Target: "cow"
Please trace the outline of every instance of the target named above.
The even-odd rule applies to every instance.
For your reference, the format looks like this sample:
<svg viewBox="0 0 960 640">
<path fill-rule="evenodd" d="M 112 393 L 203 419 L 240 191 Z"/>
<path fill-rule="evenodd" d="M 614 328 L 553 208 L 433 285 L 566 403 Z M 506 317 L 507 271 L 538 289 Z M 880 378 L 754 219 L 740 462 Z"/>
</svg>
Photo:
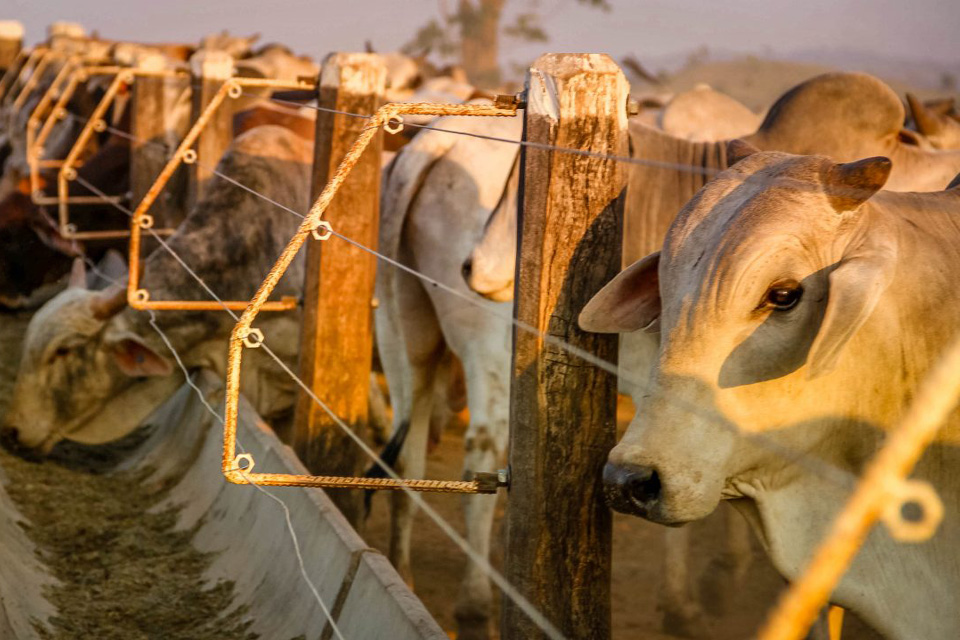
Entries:
<svg viewBox="0 0 960 640">
<path fill-rule="evenodd" d="M 755 145 L 804 153 L 813 148 L 842 160 L 853 160 L 862 155 L 889 154 L 904 165 L 898 170 L 896 162 L 888 185 L 903 190 L 941 189 L 960 168 L 957 154 L 922 150 L 901 140 L 904 107 L 895 93 L 880 81 L 865 74 L 832 73 L 813 78 L 790 90 L 775 103 L 756 132 L 747 138 Z M 629 167 L 624 228 L 623 258 L 625 266 L 658 249 L 677 212 L 702 187 L 728 164 L 726 141 L 694 142 L 677 138 L 630 119 L 631 155 L 639 161 Z M 516 182 L 515 175 L 462 269 L 469 287 L 486 298 L 500 302 L 512 300 L 516 257 Z M 702 609 L 694 597 L 685 562 L 686 531 L 667 530 L 666 580 L 661 605 L 665 629 L 681 635 L 698 636 L 705 634 Z M 634 332 L 621 337 L 620 362 L 622 369 L 638 373 L 629 379 L 620 378 L 620 389 L 637 400 L 643 393 L 644 374 L 658 350 L 655 338 Z M 727 528 L 730 545 L 724 565 L 731 575 L 705 576 L 708 591 L 718 591 L 711 582 L 738 581 L 744 576 L 750 548 L 746 533 L 733 518 Z"/>
<path fill-rule="evenodd" d="M 707 142 L 732 139 L 750 134 L 757 130 L 762 121 L 761 117 L 733 98 L 713 89 L 709 85 L 701 84 L 690 90 L 676 94 L 665 106 L 658 117 L 658 124 L 663 131 L 675 137 L 695 141 Z"/>
<path fill-rule="evenodd" d="M 389 387 L 395 435 L 390 451 L 400 450 L 402 470 L 406 477 L 423 477 L 430 419 L 438 377 L 442 380 L 451 360 L 463 363 L 470 420 L 465 438 L 464 472 L 495 471 L 502 460 L 506 444 L 510 354 L 509 305 L 500 305 L 501 318 L 480 312 L 456 295 L 424 284 L 408 274 L 385 265 L 378 270 L 376 288 L 379 304 L 375 317 L 378 350 Z M 456 274 L 498 202 L 517 157 L 517 145 L 426 130 L 400 150 L 383 177 L 379 249 L 386 255 L 454 288 L 462 296 L 474 296 Z M 469 562 L 454 609 L 460 638 L 488 638 L 492 601 L 492 586 L 482 567 Z M 467 538 L 471 546 L 484 556 L 488 556 L 496 496 L 475 496 L 464 498 Z M 395 540 L 391 544 L 390 559 L 404 578 L 410 579 L 410 544 L 413 510 L 408 497 L 398 493 L 393 503 Z M 520 118 L 446 118 L 438 119 L 432 126 L 516 139 L 520 133 Z"/>
<path fill-rule="evenodd" d="M 755 528 L 776 568 L 789 580 L 797 579 L 866 465 L 904 412 L 920 382 L 960 327 L 960 296 L 956 295 L 955 274 L 960 266 L 960 179 L 935 194 L 880 192 L 892 172 L 891 160 L 880 156 L 842 164 L 824 156 L 799 156 L 734 144 L 733 155 L 743 158 L 704 187 L 677 215 L 660 250 L 629 266 L 591 299 L 578 318 L 582 329 L 598 332 L 645 332 L 659 334 L 659 346 L 633 421 L 610 455 L 603 474 L 604 491 L 612 508 L 663 524 L 678 525 L 707 516 L 721 500 L 729 500 Z M 954 614 L 960 589 L 960 501 L 956 479 L 960 422 L 954 414 L 919 463 L 914 476 L 930 481 L 944 502 L 946 516 L 934 538 L 926 544 L 904 545 L 882 530 L 874 530 L 830 599 L 853 612 L 887 638 L 943 640 L 960 637 L 960 619 Z M 802 464 L 783 453 L 795 452 Z"/>
<path fill-rule="evenodd" d="M 950 114 L 950 109 L 945 113 L 938 113 L 925 105 L 912 94 L 908 93 L 906 95 L 912 118 L 917 130 L 935 149 L 952 150 L 960 150 L 960 120 Z M 948 105 L 952 108 L 952 104 Z"/>
<path fill-rule="evenodd" d="M 62 439 L 94 444 L 114 440 L 130 432 L 183 382 L 169 349 L 151 325 L 151 314 L 127 308 L 124 287 L 92 292 L 79 285 L 84 279 L 76 276 L 72 286 L 49 301 L 32 318 L 25 337 L 23 357 L 3 430 L 5 443 L 31 455 L 44 455 Z M 294 234 L 300 219 L 219 177 L 213 177 L 209 190 L 166 243 L 223 299 L 249 299 L 278 254 Z M 263 125 L 236 138 L 218 166 L 219 171 L 295 211 L 304 211 L 309 204 L 312 145 L 284 128 Z M 226 364 L 225 342 L 235 322 L 226 312 L 177 312 L 158 313 L 155 320 L 187 367 L 207 367 L 223 375 Z M 268 421 L 289 412 L 293 400 L 294 384 L 273 361 L 254 353 L 244 359 L 243 392 Z M 154 299 L 208 299 L 208 294 L 168 251 L 159 246 L 144 262 L 141 282 Z M 296 362 L 299 312 L 265 314 L 259 321 L 271 347 L 289 366 Z M 297 259 L 278 288 L 278 295 L 297 295 L 302 286 L 303 264 Z"/>
</svg>

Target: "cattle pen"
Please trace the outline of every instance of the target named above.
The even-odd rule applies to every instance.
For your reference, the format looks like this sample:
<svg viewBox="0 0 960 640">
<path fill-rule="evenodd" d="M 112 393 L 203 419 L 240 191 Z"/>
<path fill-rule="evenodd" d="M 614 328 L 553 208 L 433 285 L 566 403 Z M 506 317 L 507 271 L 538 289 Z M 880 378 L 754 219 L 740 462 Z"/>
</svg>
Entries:
<svg viewBox="0 0 960 640">
<path fill-rule="evenodd" d="M 110 473 L 164 489 L 149 512 L 177 509 L 174 530 L 189 532 L 190 545 L 213 558 L 199 574 L 204 585 L 233 585 L 208 637 L 321 638 L 445 638 L 447 634 L 387 559 L 363 540 L 364 490 L 390 490 L 419 509 L 500 592 L 500 638 L 611 638 L 613 518 L 601 482 L 609 450 L 616 444 L 618 381 L 631 375 L 617 364 L 618 337 L 580 330 L 577 317 L 594 295 L 621 270 L 627 230 L 647 228 L 649 220 L 631 218 L 631 167 L 697 174 L 703 168 L 651 159 L 631 145 L 630 119 L 639 109 L 621 67 L 604 54 L 544 54 L 529 67 L 523 91 L 458 104 L 389 101 L 384 59 L 375 53 L 336 52 L 324 59 L 318 76 L 277 79 L 240 77 L 223 51 L 199 51 L 177 70 L 162 69 L 152 52 L 124 55 L 128 44 L 60 34 L 31 49 L 0 32 L 0 107 L 11 126 L 23 124 L 30 196 L 36 204 L 56 206 L 58 238 L 69 243 L 107 239 L 126 241 L 129 272 L 119 281 L 124 305 L 148 317 L 183 375 L 128 441 L 111 454 Z M 508 464 L 455 479 L 410 477 L 374 445 L 375 347 L 373 310 L 380 304 L 376 282 L 380 268 L 398 273 L 511 327 Z M 413 131 L 465 137 L 518 147 L 517 254 L 513 312 L 438 280 L 379 247 L 385 139 Z M 757 636 L 769 640 L 806 637 L 873 526 L 880 521 L 904 544 L 934 536 L 944 512 L 936 488 L 908 476 L 960 396 L 960 344 L 953 346 L 916 394 L 910 409 L 856 482 L 847 477 L 849 499 L 799 578 L 785 591 Z M 273 255 L 252 299 L 225 299 L 169 245 L 177 226 L 166 191 L 182 190 L 188 210 L 204 197 L 218 179 L 298 218 L 295 234 Z M 235 116 L 242 108 L 265 100 L 315 111 L 310 209 L 296 211 L 223 172 L 218 163 L 231 144 Z M 0 576 L 0 630 L 5 638 L 32 638 L 59 614 L 50 597 L 58 582 L 21 523 L 29 519 L 3 486 L 20 471 L 0 474 L 0 527 L 5 568 Z M 420 493 L 506 494 L 502 563 L 499 567 Z M 234 326 L 222 349 L 227 355 L 224 371 L 189 368 L 157 321 L 165 313 L 188 312 L 227 313 Z M 279 368 L 296 397 L 290 429 L 275 431 L 243 396 L 244 357 L 255 352 Z M 92 138 L 113 136 L 130 144 L 129 193 L 110 193 L 82 173 Z M 145 248 L 170 254 L 205 295 L 201 300 L 158 297 L 145 286 Z M 262 320 L 300 312 L 297 365 L 287 364 L 271 347 L 274 336 Z M 176 142 L 162 139 L 163 122 L 176 107 L 162 89 L 170 81 L 192 88 L 189 125 Z M 71 215 L 71 205 L 102 201 L 121 214 L 124 227 L 87 229 Z M 522 135 L 514 140 L 469 131 L 465 121 L 486 118 L 522 120 Z M 271 296 L 297 255 L 306 265 L 301 298 Z M 70 110 L 71 96 L 95 77 L 105 78 L 106 88 L 86 114 Z M 62 158 L 45 156 L 54 130 L 68 121 L 79 131 Z M 757 433 L 740 434 L 799 465 L 822 465 Z M 842 611 L 833 607 L 822 619 L 831 640 L 841 638 Z M 56 170 L 56 194 L 43 193 L 41 173 Z M 127 125 L 107 115 L 119 100 L 126 104 Z M 37 82 L 54 63 L 61 70 L 41 92 Z M 103 266 L 87 259 L 87 268 L 98 273 Z"/>
</svg>

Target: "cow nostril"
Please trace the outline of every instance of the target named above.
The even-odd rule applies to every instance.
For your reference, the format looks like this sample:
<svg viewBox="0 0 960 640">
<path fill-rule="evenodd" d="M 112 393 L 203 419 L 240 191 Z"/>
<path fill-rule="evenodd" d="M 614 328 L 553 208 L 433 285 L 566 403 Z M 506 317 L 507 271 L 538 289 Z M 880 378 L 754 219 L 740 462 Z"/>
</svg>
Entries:
<svg viewBox="0 0 960 640">
<path fill-rule="evenodd" d="M 18 444 L 19 432 L 17 428 L 13 427 L 4 427 L 0 432 L 0 444 L 7 447 L 15 446 Z"/>
<path fill-rule="evenodd" d="M 471 258 L 467 258 L 464 262 L 462 266 L 461 271 L 463 278 L 469 283 L 472 273 L 472 268 L 473 264 Z"/>
<path fill-rule="evenodd" d="M 624 490 L 631 499 L 642 504 L 649 504 L 659 500 L 661 492 L 661 484 L 659 476 L 655 469 L 646 469 L 641 472 L 632 474 L 624 484 Z"/>
</svg>

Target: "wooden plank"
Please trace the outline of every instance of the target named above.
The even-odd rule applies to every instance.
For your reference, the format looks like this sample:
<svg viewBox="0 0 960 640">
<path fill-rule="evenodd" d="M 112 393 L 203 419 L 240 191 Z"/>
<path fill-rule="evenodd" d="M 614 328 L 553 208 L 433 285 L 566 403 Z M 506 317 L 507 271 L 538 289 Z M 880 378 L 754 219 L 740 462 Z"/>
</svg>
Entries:
<svg viewBox="0 0 960 640">
<path fill-rule="evenodd" d="M 173 106 L 166 104 L 164 87 L 167 79 L 160 77 L 148 77 L 138 76 L 133 83 L 131 102 L 131 134 L 134 138 L 131 142 L 130 187 L 134 207 L 140 202 L 166 164 L 168 151 L 159 144 L 165 143 L 167 110 Z M 176 227 L 171 202 L 172 195 L 169 190 L 164 190 L 151 207 L 150 214 L 155 218 L 155 226 L 159 228 Z M 165 69 L 165 59 L 162 55 L 151 53 L 138 58 L 137 67 L 144 70 L 159 71 Z"/>
<path fill-rule="evenodd" d="M 23 27 L 22 23 L 12 20 L 0 21 L 0 76 L 9 68 L 13 66 L 22 47 L 23 41 Z"/>
<path fill-rule="evenodd" d="M 376 264 L 375 257 L 334 236 L 324 242 L 311 240 L 307 248 L 299 375 L 337 415 L 361 437 L 367 436 L 369 382 L 371 370 L 373 342 L 372 309 Z M 369 460 L 343 430 L 305 394 L 299 395 L 293 429 L 293 446 L 311 473 L 351 476 L 359 475 Z M 379 133 L 356 165 L 323 216 L 335 230 L 367 247 L 377 247 L 379 212 L 380 163 L 383 133 Z M 374 54 L 332 53 L 323 63 L 319 86 L 319 106 L 352 113 L 373 114 L 380 105 L 385 87 L 386 70 L 382 60 Z M 353 142 L 368 122 L 364 119 L 320 111 L 317 118 L 313 186 L 313 197 L 318 195 Z M 361 492 L 329 490 L 332 499 L 355 527 L 361 519 Z"/>
<path fill-rule="evenodd" d="M 602 498 L 601 473 L 608 452 L 615 442 L 616 378 L 532 333 L 515 328 L 511 410 L 510 455 L 511 482 L 506 528 L 505 576 L 566 638 L 610 638 L 610 597 L 611 515 Z M 588 334 L 577 328 L 577 315 L 593 294 L 619 271 L 625 171 L 617 161 L 526 147 L 521 152 L 518 274 L 515 291 L 517 320 L 615 364 L 617 355 L 617 336 Z M 627 155 L 627 82 L 616 64 L 605 54 L 547 54 L 537 60 L 528 74 L 524 138 L 528 141 L 604 154 Z M 503 599 L 501 637 L 530 639 L 548 637 L 514 602 Z"/>
<path fill-rule="evenodd" d="M 233 99 L 227 98 L 203 130 L 196 143 L 197 162 L 188 165 L 187 212 L 202 197 L 205 186 L 213 174 L 212 169 L 216 166 L 232 139 Z M 190 57 L 192 99 L 191 122 L 195 122 L 223 83 L 232 76 L 234 62 L 232 56 L 223 51 L 211 50 L 201 50 Z"/>
</svg>

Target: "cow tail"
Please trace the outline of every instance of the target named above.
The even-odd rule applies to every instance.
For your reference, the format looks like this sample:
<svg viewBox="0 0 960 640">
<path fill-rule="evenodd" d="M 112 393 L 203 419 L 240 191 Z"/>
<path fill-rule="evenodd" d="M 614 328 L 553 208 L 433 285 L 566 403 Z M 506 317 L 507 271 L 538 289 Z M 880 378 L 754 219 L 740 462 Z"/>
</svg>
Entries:
<svg viewBox="0 0 960 640">
<path fill-rule="evenodd" d="M 410 420 L 403 420 L 385 446 L 380 456 L 382 463 L 391 469 L 394 468 L 401 452 L 410 427 Z M 363 476 L 367 478 L 388 478 L 387 472 L 379 463 L 374 463 Z M 365 516 L 369 516 L 372 504 L 372 500 L 375 490 L 369 489 L 365 491 L 364 499 Z"/>
</svg>

